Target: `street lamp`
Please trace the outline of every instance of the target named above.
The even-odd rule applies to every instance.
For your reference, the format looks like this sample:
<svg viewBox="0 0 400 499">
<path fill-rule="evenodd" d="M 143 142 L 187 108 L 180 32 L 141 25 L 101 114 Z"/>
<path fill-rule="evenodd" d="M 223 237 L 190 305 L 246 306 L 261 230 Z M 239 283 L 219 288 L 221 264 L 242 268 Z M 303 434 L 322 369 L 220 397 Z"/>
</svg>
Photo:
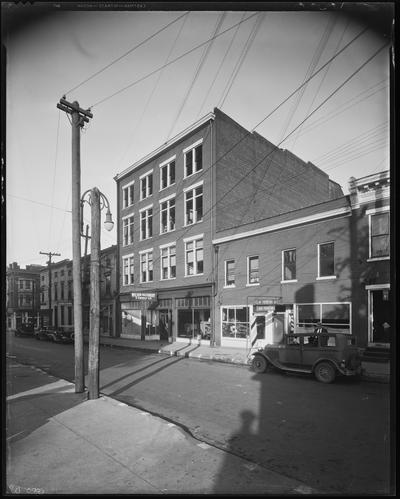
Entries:
<svg viewBox="0 0 400 499">
<path fill-rule="evenodd" d="M 100 213 L 103 208 L 107 208 L 106 217 L 104 224 L 105 229 L 109 231 L 113 228 L 114 224 L 110 210 L 110 205 L 105 195 L 95 188 L 85 191 L 81 198 L 81 236 L 83 227 L 83 210 L 85 201 L 91 206 L 91 246 L 90 289 L 90 316 L 89 339 L 88 380 L 88 399 L 97 399 L 99 396 L 99 347 L 100 325 Z"/>
</svg>

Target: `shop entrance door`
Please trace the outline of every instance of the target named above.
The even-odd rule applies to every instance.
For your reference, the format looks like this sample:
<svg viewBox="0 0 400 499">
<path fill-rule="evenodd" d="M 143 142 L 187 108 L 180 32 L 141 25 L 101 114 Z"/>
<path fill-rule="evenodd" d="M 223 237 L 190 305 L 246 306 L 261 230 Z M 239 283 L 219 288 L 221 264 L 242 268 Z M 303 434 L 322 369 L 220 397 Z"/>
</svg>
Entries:
<svg viewBox="0 0 400 499">
<path fill-rule="evenodd" d="M 369 338 L 369 345 L 389 347 L 391 340 L 392 323 L 391 314 L 391 309 L 392 305 L 391 300 L 391 293 L 389 288 L 381 288 L 379 289 L 370 289 L 369 292 L 370 319 Z"/>
<path fill-rule="evenodd" d="M 160 340 L 168 341 L 169 336 L 170 313 L 168 310 L 167 310 L 160 310 L 159 313 L 159 330 Z"/>
</svg>

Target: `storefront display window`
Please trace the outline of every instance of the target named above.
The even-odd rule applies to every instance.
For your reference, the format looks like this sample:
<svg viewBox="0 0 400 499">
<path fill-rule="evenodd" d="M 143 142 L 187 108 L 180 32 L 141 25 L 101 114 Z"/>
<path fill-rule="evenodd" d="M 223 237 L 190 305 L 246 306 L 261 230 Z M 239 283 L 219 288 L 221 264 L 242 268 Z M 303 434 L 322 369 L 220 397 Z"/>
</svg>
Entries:
<svg viewBox="0 0 400 499">
<path fill-rule="evenodd" d="M 230 338 L 246 338 L 249 334 L 249 318 L 248 307 L 222 307 L 222 336 Z"/>
<path fill-rule="evenodd" d="M 340 329 L 343 332 L 351 333 L 351 304 L 348 302 L 336 302 L 332 303 L 323 303 L 301 304 L 295 304 L 296 328 L 301 328 L 305 329 L 309 328 L 313 328 L 320 322 L 328 331 L 332 329 L 336 331 Z"/>
</svg>

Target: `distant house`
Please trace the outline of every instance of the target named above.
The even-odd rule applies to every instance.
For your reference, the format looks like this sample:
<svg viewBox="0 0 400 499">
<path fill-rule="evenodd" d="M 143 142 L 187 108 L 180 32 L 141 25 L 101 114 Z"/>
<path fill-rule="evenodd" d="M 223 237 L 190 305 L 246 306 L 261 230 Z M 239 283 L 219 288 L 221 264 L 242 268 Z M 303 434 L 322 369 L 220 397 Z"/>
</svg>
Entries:
<svg viewBox="0 0 400 499">
<path fill-rule="evenodd" d="M 25 269 L 21 268 L 15 261 L 6 268 L 6 302 L 7 324 L 8 328 L 14 329 L 24 323 L 32 323 L 36 324 L 40 307 L 39 296 L 39 286 L 40 272 L 44 267 L 40 265 L 27 265 Z"/>
<path fill-rule="evenodd" d="M 72 330 L 74 323 L 74 313 L 72 260 L 67 259 L 51 264 L 50 268 L 44 267 L 40 275 L 40 296 L 42 324 L 56 327 L 67 330 Z M 115 335 L 115 317 L 117 306 L 116 267 L 116 245 L 101 250 L 100 277 L 100 334 Z M 82 288 L 83 330 L 89 330 L 90 292 L 90 254 L 82 258 Z"/>
<path fill-rule="evenodd" d="M 244 267 L 234 251 L 232 255 L 241 274 L 236 273 L 235 266 L 217 256 L 214 250 L 214 241 L 237 230 L 244 231 L 253 224 L 265 224 L 265 219 L 275 217 L 285 218 L 287 213 L 303 210 L 298 216 L 304 216 L 309 206 L 327 202 L 342 209 L 343 192 L 338 184 L 329 179 L 327 174 L 309 162 L 305 162 L 288 151 L 280 149 L 256 132 L 250 132 L 218 109 L 212 112 L 116 176 L 118 199 L 118 281 L 121 309 L 119 331 L 122 337 L 142 339 L 197 340 L 219 344 L 228 340 L 221 333 L 221 313 L 237 313 L 222 311 L 216 289 L 217 283 L 225 265 L 229 279 L 237 278 L 246 293 L 234 300 L 237 306 L 247 307 L 248 295 L 254 295 L 261 289 L 256 282 L 257 274 L 264 284 L 263 270 L 265 257 L 261 255 L 261 248 L 248 248 L 243 258 Z"/>
</svg>

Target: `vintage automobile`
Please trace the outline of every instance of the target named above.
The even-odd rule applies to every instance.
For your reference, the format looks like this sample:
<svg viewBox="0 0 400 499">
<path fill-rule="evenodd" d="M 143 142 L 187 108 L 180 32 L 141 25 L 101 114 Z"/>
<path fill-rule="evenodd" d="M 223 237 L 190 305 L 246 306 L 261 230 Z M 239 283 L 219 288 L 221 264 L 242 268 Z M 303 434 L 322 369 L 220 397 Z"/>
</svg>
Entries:
<svg viewBox="0 0 400 499">
<path fill-rule="evenodd" d="M 33 337 L 35 332 L 35 329 L 34 324 L 30 323 L 23 323 L 15 329 L 14 334 L 14 335 L 18 337 L 21 336 L 29 336 Z"/>
<path fill-rule="evenodd" d="M 69 332 L 66 332 L 62 330 L 57 328 L 46 327 L 40 329 L 35 332 L 36 339 L 41 340 L 46 340 L 58 343 L 69 343 L 73 342 L 73 333 Z"/>
<path fill-rule="evenodd" d="M 253 353 L 252 367 L 256 373 L 263 373 L 272 367 L 285 372 L 313 374 L 318 381 L 325 383 L 332 383 L 337 375 L 350 376 L 356 376 L 361 374 L 361 357 L 354 337 L 344 333 L 328 333 L 314 334 L 301 333 L 297 334 L 285 334 L 280 344 L 268 344 L 264 348 Z"/>
</svg>

